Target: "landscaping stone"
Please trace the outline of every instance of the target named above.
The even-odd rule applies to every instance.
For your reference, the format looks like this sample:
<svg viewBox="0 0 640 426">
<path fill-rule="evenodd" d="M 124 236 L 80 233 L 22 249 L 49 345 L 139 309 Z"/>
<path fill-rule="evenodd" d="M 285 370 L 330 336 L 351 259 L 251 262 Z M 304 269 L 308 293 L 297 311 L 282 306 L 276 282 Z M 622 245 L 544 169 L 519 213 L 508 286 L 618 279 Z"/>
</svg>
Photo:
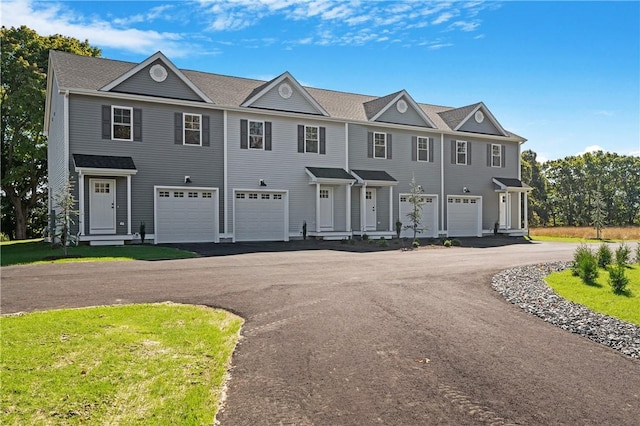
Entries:
<svg viewBox="0 0 640 426">
<path fill-rule="evenodd" d="M 571 332 L 588 338 L 599 343 L 604 344 L 633 358 L 640 358 L 640 326 L 635 325 L 606 315 L 594 312 L 584 306 L 566 300 L 557 295 L 544 281 L 544 277 L 550 273 L 566 269 L 571 266 L 571 262 L 555 262 L 543 264 L 512 268 L 501 272 L 493 277 L 491 286 L 510 302 L 554 325 Z"/>
</svg>

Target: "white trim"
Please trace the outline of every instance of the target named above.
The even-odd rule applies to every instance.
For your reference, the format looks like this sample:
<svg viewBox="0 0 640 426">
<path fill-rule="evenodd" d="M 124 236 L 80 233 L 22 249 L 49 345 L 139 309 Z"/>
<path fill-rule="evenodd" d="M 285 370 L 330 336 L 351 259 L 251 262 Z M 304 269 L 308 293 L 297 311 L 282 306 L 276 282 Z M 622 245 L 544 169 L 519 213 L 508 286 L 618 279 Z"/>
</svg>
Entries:
<svg viewBox="0 0 640 426">
<path fill-rule="evenodd" d="M 96 178 L 89 178 L 89 221 L 90 233 L 103 234 L 117 234 L 117 196 L 116 179 Z M 105 229 L 99 229 L 93 228 L 92 223 L 92 213 L 93 209 L 92 202 L 92 195 L 94 192 L 94 182 L 108 182 L 113 190 L 112 192 L 113 200 L 112 206 L 113 214 L 113 228 Z"/>
<path fill-rule="evenodd" d="M 322 186 L 318 183 L 316 184 L 315 199 L 315 214 L 316 228 L 316 232 L 320 232 L 320 194 L 321 190 L 320 186 Z"/>
<path fill-rule="evenodd" d="M 430 137 L 426 136 L 420 136 L 416 135 L 416 158 L 417 162 L 429 162 L 429 154 L 430 156 L 429 147 L 429 143 Z M 427 148 L 422 150 L 427 152 L 427 159 L 425 160 L 421 160 L 419 155 L 421 150 L 419 149 L 421 139 L 426 140 Z"/>
<path fill-rule="evenodd" d="M 315 176 L 312 172 L 305 168 L 305 171 L 310 178 L 309 184 L 315 184 L 340 185 L 350 185 L 356 182 L 356 179 L 325 178 L 319 178 Z"/>
<path fill-rule="evenodd" d="M 78 174 L 78 217 L 79 235 L 85 235 L 85 204 L 84 181 L 84 176 L 81 171 Z"/>
<path fill-rule="evenodd" d="M 320 126 L 312 126 L 304 125 L 304 135 L 303 139 L 304 147 L 304 153 L 312 153 L 319 154 L 320 152 Z M 316 150 L 315 152 L 307 150 L 307 128 L 315 128 L 316 130 L 316 137 L 317 135 L 316 144 Z"/>
<path fill-rule="evenodd" d="M 179 186 L 154 185 L 153 190 L 153 195 L 154 205 L 153 209 L 154 223 L 154 244 L 162 243 L 162 241 L 159 242 L 155 237 L 155 234 L 159 234 L 158 229 L 157 195 L 159 190 L 178 190 L 186 192 L 201 191 L 210 191 L 216 195 L 212 194 L 212 199 L 215 199 L 214 218 L 215 227 L 214 230 L 214 243 L 219 243 L 220 239 L 219 224 L 219 187 Z"/>
<path fill-rule="evenodd" d="M 210 99 L 174 65 L 162 52 L 159 51 L 137 65 L 127 72 L 98 90 L 103 91 L 109 91 L 111 90 L 143 69 L 153 62 L 159 59 L 163 63 L 182 81 L 202 99 L 205 103 L 212 103 L 214 102 Z"/>
<path fill-rule="evenodd" d="M 494 179 L 493 177 L 492 182 L 500 187 L 499 189 L 496 189 L 493 191 L 498 192 L 528 192 L 532 191 L 533 188 L 528 186 L 526 187 L 514 187 L 505 185 L 495 178 Z"/>
<path fill-rule="evenodd" d="M 294 87 L 318 112 L 324 116 L 329 116 L 329 114 L 298 82 L 289 72 L 285 72 L 270 82 L 261 90 L 249 99 L 241 104 L 242 107 L 250 107 L 255 102 L 286 79 L 291 83 Z"/>
<path fill-rule="evenodd" d="M 289 190 L 275 189 L 233 188 L 232 204 L 233 226 L 232 238 L 232 242 L 236 243 L 236 233 L 235 231 L 237 222 L 236 221 L 236 193 L 241 192 L 268 193 L 278 193 L 283 195 L 283 202 L 285 203 L 284 212 L 284 241 L 289 241 Z"/>
<path fill-rule="evenodd" d="M 349 170 L 349 140 L 348 127 L 349 123 L 345 122 L 344 124 L 345 132 L 345 170 Z"/>
<path fill-rule="evenodd" d="M 111 105 L 110 130 L 110 139 L 114 141 L 133 141 L 133 135 L 134 131 L 133 126 L 133 107 L 122 106 L 116 105 Z M 130 114 L 130 121 L 129 125 L 130 131 L 130 139 L 118 138 L 114 138 L 114 127 L 116 124 L 114 120 L 114 115 L 115 109 L 129 110 Z M 118 123 L 118 125 L 122 126 L 126 126 L 126 124 Z"/>
<path fill-rule="evenodd" d="M 346 201 L 345 213 L 346 215 L 345 222 L 346 231 L 348 232 L 352 232 L 351 215 L 351 203 L 352 205 L 351 196 L 351 191 L 352 185 L 350 184 L 346 186 L 346 197 L 345 195 Z"/>
<path fill-rule="evenodd" d="M 138 170 L 136 169 L 116 169 L 100 168 L 78 167 L 76 165 L 75 170 L 78 173 L 82 173 L 87 175 L 106 176 L 129 176 L 137 174 Z"/>
<path fill-rule="evenodd" d="M 403 90 L 398 93 L 399 94 L 368 121 L 375 121 L 383 114 L 392 106 L 396 104 L 396 102 L 405 97 L 408 103 L 426 124 L 427 124 L 432 128 L 436 128 L 435 124 L 433 123 L 419 106 L 408 93 L 406 90 Z"/>
<path fill-rule="evenodd" d="M 496 168 L 501 168 L 502 166 L 503 159 L 502 158 L 502 149 L 503 145 L 501 144 L 496 144 L 492 143 L 490 144 L 491 148 L 491 155 L 490 159 L 491 163 L 490 166 Z M 494 165 L 494 147 L 498 147 L 498 156 L 499 162 L 498 166 Z"/>
<path fill-rule="evenodd" d="M 132 208 L 131 197 L 131 175 L 127 175 L 126 177 L 127 187 L 127 234 L 131 235 L 131 212 Z"/>
<path fill-rule="evenodd" d="M 456 161 L 455 165 L 468 165 L 468 141 L 464 140 L 456 140 L 455 153 Z M 460 143 L 464 143 L 464 148 L 465 162 L 463 163 L 459 162 L 458 144 Z"/>
<path fill-rule="evenodd" d="M 184 146 L 202 146 L 202 138 L 203 134 L 202 123 L 202 114 L 191 113 L 183 112 L 182 121 L 182 138 Z M 186 129 L 186 120 L 187 116 L 197 116 L 199 120 L 198 119 L 199 144 L 186 143 L 186 131 L 195 131 L 192 129 Z"/>
<path fill-rule="evenodd" d="M 266 138 L 266 136 L 265 121 L 247 119 L 247 149 L 252 150 L 265 150 Z M 251 124 L 252 122 L 257 123 L 261 123 L 262 125 L 262 147 L 260 148 L 252 148 L 251 145 Z"/>
<path fill-rule="evenodd" d="M 458 131 L 470 118 L 474 116 L 476 112 L 482 108 L 486 118 L 488 117 L 491 122 L 502 135 L 506 137 L 508 135 L 506 131 L 499 123 L 493 115 L 488 109 L 483 102 L 481 102 L 452 130 Z"/>
<path fill-rule="evenodd" d="M 389 231 L 393 231 L 394 230 L 393 211 L 393 186 L 389 186 Z"/>
<path fill-rule="evenodd" d="M 228 197 L 229 193 L 228 170 L 228 128 L 227 124 L 228 120 L 228 114 L 225 109 L 223 112 L 223 163 L 224 185 L 224 190 L 223 188 L 224 196 L 224 232 L 225 236 L 229 234 L 229 222 L 228 205 L 229 199 Z"/>
<path fill-rule="evenodd" d="M 441 133 L 441 145 L 440 149 L 441 153 L 440 176 L 440 193 L 441 199 L 445 199 L 445 171 L 444 163 L 445 159 L 444 148 L 444 133 Z M 445 218 L 445 203 L 441 201 L 440 206 L 440 221 L 438 225 L 439 229 L 439 234 L 444 234 Z"/>
<path fill-rule="evenodd" d="M 373 140 L 373 158 L 376 159 L 387 159 L 388 145 L 387 141 L 388 137 L 387 138 L 387 133 L 383 132 L 378 132 L 374 131 L 372 136 Z M 376 135 L 383 135 L 384 137 L 384 156 L 382 157 L 376 156 Z"/>
</svg>

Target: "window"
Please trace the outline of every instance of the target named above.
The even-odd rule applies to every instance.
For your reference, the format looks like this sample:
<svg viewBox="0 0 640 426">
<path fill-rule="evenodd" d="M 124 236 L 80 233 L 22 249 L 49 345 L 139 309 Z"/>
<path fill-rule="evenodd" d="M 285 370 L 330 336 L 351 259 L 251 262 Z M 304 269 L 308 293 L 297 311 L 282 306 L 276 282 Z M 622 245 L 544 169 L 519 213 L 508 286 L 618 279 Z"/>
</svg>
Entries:
<svg viewBox="0 0 640 426">
<path fill-rule="evenodd" d="M 132 135 L 132 121 L 133 109 L 130 107 L 124 107 L 112 106 L 112 139 L 117 140 L 125 140 L 129 141 L 133 140 Z"/>
<path fill-rule="evenodd" d="M 249 199 L 255 199 L 259 198 L 256 196 L 259 194 L 255 193 L 250 193 L 249 195 Z"/>
<path fill-rule="evenodd" d="M 382 133 L 374 132 L 373 138 L 374 146 L 374 158 L 387 158 L 386 151 L 386 134 Z"/>
<path fill-rule="evenodd" d="M 264 149 L 264 123 L 256 121 L 248 121 L 249 131 L 249 149 Z"/>
<path fill-rule="evenodd" d="M 324 199 L 328 199 L 329 197 L 329 191 L 325 189 L 324 190 L 320 190 L 320 198 Z"/>
<path fill-rule="evenodd" d="M 282 194 L 273 194 L 273 199 L 276 200 L 281 200 L 282 198 Z"/>
<path fill-rule="evenodd" d="M 269 200 L 270 198 L 270 194 L 266 194 L 265 193 L 261 194 L 261 199 L 264 200 Z"/>
<path fill-rule="evenodd" d="M 502 165 L 502 146 L 498 144 L 491 144 L 491 166 L 494 167 L 501 167 Z"/>
<path fill-rule="evenodd" d="M 183 113 L 184 121 L 184 127 L 183 125 L 184 132 L 183 139 L 185 145 L 196 145 L 200 146 L 202 144 L 201 121 L 201 115 L 197 114 L 193 114 Z"/>
<path fill-rule="evenodd" d="M 159 197 L 164 198 L 170 197 L 169 196 L 169 191 L 159 191 Z"/>
<path fill-rule="evenodd" d="M 174 198 L 184 198 L 184 192 L 180 191 L 177 191 L 173 193 Z"/>
<path fill-rule="evenodd" d="M 461 165 L 466 165 L 467 163 L 467 142 L 465 141 L 456 141 L 456 164 Z"/>
<path fill-rule="evenodd" d="M 245 194 L 243 193 L 237 193 L 236 195 L 236 199 L 245 199 Z"/>
<path fill-rule="evenodd" d="M 212 198 L 212 193 L 210 192 L 203 192 L 202 194 L 202 198 Z"/>
<path fill-rule="evenodd" d="M 417 160 L 419 161 L 423 161 L 428 162 L 429 160 L 429 138 L 427 137 L 418 137 L 417 140 Z"/>
<path fill-rule="evenodd" d="M 97 193 L 110 193 L 110 184 L 106 183 L 104 183 L 96 182 L 94 185 L 94 192 Z"/>
<path fill-rule="evenodd" d="M 318 153 L 319 141 L 319 131 L 318 127 L 314 126 L 305 126 L 305 152 Z"/>
<path fill-rule="evenodd" d="M 188 192 L 188 198 L 198 198 L 198 192 Z"/>
</svg>

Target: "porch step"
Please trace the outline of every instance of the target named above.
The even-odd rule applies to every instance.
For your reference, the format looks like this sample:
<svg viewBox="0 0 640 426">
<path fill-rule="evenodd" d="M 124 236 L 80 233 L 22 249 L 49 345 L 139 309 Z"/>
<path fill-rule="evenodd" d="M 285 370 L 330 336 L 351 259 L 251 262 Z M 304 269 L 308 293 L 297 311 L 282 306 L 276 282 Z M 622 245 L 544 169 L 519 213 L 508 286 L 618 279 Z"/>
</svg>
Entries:
<svg viewBox="0 0 640 426">
<path fill-rule="evenodd" d="M 124 240 L 92 240 L 89 242 L 90 246 L 117 246 L 124 245 Z"/>
</svg>

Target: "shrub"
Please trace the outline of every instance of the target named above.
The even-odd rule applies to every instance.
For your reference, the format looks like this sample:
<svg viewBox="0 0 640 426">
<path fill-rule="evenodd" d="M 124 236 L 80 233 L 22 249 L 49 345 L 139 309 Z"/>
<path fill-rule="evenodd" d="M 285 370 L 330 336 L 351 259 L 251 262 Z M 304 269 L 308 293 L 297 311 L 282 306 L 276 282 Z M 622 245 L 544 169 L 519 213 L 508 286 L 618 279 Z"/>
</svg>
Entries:
<svg viewBox="0 0 640 426">
<path fill-rule="evenodd" d="M 361 237 L 363 241 L 365 241 L 369 239 L 368 235 L 365 232 Z"/>
<path fill-rule="evenodd" d="M 604 243 L 600 245 L 596 255 L 598 262 L 598 266 L 601 268 L 605 268 L 611 264 L 613 255 L 611 250 L 607 244 Z"/>
<path fill-rule="evenodd" d="M 609 268 L 609 283 L 612 287 L 615 294 L 622 294 L 624 293 L 629 282 L 628 278 L 625 274 L 625 266 L 622 264 L 618 264 Z"/>
<path fill-rule="evenodd" d="M 453 239 L 452 241 L 451 239 L 451 245 L 454 246 L 458 247 L 461 246 L 461 241 L 457 239 Z"/>
<path fill-rule="evenodd" d="M 619 245 L 619 246 L 615 251 L 615 256 L 616 264 L 621 265 L 625 265 L 629 264 L 630 254 L 630 248 L 624 244 L 624 242 Z"/>
<path fill-rule="evenodd" d="M 341 240 L 341 244 L 347 244 L 348 240 L 349 239 L 344 238 L 342 239 Z"/>
<path fill-rule="evenodd" d="M 10 239 L 8 235 L 2 232 L 0 232 L 0 241 L 5 242 L 5 241 L 9 241 Z"/>
<path fill-rule="evenodd" d="M 449 241 L 448 239 L 444 241 L 443 244 L 446 247 L 451 247 L 452 243 L 450 239 Z"/>
<path fill-rule="evenodd" d="M 579 265 L 579 276 L 585 284 L 590 284 L 594 283 L 599 274 L 598 270 L 598 266 L 596 258 L 593 254 L 588 255 L 581 258 Z"/>
<path fill-rule="evenodd" d="M 420 246 L 420 242 L 416 239 L 414 240 L 413 240 L 412 244 L 413 248 L 418 248 Z"/>
<path fill-rule="evenodd" d="M 378 240 L 377 245 L 380 247 L 388 247 L 388 241 L 384 238 L 386 237 L 382 237 Z"/>
<path fill-rule="evenodd" d="M 580 264 L 582 259 L 586 257 L 594 257 L 589 247 L 584 244 L 580 244 L 574 252 L 573 263 L 571 268 L 573 276 L 580 276 Z"/>
</svg>

